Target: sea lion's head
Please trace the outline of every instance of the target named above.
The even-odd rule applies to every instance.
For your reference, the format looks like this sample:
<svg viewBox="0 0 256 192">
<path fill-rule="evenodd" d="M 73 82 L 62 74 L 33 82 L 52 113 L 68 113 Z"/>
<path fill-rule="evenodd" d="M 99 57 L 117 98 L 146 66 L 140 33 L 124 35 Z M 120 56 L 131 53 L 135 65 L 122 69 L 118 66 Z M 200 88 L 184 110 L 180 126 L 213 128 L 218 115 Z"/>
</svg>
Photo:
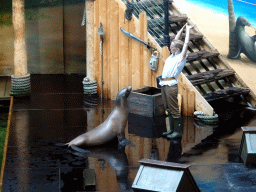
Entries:
<svg viewBox="0 0 256 192">
<path fill-rule="evenodd" d="M 133 87 L 129 86 L 125 88 L 124 88 L 120 91 L 119 92 L 117 95 L 117 99 L 119 97 L 126 97 L 127 98 L 131 92 L 132 88 Z"/>
<path fill-rule="evenodd" d="M 117 106 L 124 105 L 126 106 L 127 104 L 127 99 L 130 94 L 132 90 L 132 88 L 133 87 L 129 86 L 125 88 L 124 88 L 120 91 L 119 92 L 116 97 L 116 104 Z"/>
<path fill-rule="evenodd" d="M 237 25 L 247 26 L 251 26 L 251 25 L 245 17 L 241 16 L 237 18 Z"/>
</svg>

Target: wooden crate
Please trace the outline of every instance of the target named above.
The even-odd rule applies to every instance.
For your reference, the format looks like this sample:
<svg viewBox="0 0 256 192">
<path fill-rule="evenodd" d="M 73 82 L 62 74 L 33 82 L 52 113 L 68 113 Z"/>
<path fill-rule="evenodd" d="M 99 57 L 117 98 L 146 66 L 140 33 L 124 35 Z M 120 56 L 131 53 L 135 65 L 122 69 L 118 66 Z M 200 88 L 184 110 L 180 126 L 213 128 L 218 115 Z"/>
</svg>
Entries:
<svg viewBox="0 0 256 192">
<path fill-rule="evenodd" d="M 161 89 L 153 87 L 145 86 L 132 91 L 129 97 L 128 98 L 128 104 L 130 109 L 130 113 L 137 114 L 142 116 L 151 117 L 155 117 L 164 115 L 164 107 L 161 94 Z"/>
<path fill-rule="evenodd" d="M 240 147 L 239 154 L 246 165 L 256 165 L 256 127 L 242 127 L 243 133 L 243 134 Z"/>
<path fill-rule="evenodd" d="M 134 191 L 164 191 L 168 192 L 173 191 L 189 191 L 191 192 L 196 191 L 200 191 L 194 179 L 189 170 L 189 165 L 180 164 L 148 159 L 144 159 L 139 161 L 141 165 L 134 181 L 132 187 Z"/>
</svg>

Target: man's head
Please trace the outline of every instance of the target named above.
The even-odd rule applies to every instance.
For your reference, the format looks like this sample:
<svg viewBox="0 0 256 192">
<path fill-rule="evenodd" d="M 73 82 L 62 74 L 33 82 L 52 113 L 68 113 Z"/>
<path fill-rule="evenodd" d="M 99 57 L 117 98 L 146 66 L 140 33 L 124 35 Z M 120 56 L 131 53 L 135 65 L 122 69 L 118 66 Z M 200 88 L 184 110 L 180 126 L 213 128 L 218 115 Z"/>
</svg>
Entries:
<svg viewBox="0 0 256 192">
<path fill-rule="evenodd" d="M 181 52 L 181 48 L 182 49 L 184 44 L 183 41 L 179 40 L 173 40 L 170 47 L 171 53 L 176 54 Z"/>
</svg>

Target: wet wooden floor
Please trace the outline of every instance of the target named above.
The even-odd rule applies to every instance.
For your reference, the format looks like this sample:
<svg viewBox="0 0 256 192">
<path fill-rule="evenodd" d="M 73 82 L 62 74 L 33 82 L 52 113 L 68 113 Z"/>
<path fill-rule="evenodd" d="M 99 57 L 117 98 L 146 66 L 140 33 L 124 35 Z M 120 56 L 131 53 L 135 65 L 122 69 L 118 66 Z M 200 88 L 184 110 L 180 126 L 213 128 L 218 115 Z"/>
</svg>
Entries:
<svg viewBox="0 0 256 192">
<path fill-rule="evenodd" d="M 2 191 L 108 191 L 132 191 L 131 187 L 140 165 L 138 161 L 144 158 L 148 158 L 191 165 L 190 170 L 201 191 L 256 191 L 256 168 L 245 166 L 238 154 L 242 134 L 241 126 L 251 126 L 256 125 L 256 116 L 252 112 L 244 110 L 242 106 L 224 102 L 216 107 L 215 111 L 219 114 L 220 122 L 217 126 L 206 125 L 192 118 L 183 118 L 183 141 L 168 140 L 164 138 L 147 138 L 129 133 L 129 126 L 126 130 L 126 137 L 136 146 L 118 150 L 116 140 L 103 146 L 88 148 L 91 153 L 85 154 L 78 153 L 66 147 L 55 146 L 56 143 L 65 143 L 84 132 L 93 129 L 107 118 L 114 106 L 114 101 L 106 101 L 102 105 L 97 98 L 83 96 L 82 84 L 83 76 L 69 75 L 31 75 L 32 96 L 14 98 L 13 119 L 11 124 Z M 95 185 L 89 185 L 88 177 L 95 181 Z"/>
</svg>

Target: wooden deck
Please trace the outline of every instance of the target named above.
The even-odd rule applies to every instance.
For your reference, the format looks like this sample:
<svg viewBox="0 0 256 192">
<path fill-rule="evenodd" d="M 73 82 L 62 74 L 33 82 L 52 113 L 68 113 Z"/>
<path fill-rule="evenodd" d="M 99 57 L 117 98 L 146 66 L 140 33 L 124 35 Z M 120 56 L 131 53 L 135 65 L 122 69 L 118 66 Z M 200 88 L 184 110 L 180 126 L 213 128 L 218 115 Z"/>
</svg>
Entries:
<svg viewBox="0 0 256 192">
<path fill-rule="evenodd" d="M 0 100 L 8 100 L 12 97 L 10 95 L 11 87 L 11 77 L 9 76 L 0 76 Z"/>
</svg>

